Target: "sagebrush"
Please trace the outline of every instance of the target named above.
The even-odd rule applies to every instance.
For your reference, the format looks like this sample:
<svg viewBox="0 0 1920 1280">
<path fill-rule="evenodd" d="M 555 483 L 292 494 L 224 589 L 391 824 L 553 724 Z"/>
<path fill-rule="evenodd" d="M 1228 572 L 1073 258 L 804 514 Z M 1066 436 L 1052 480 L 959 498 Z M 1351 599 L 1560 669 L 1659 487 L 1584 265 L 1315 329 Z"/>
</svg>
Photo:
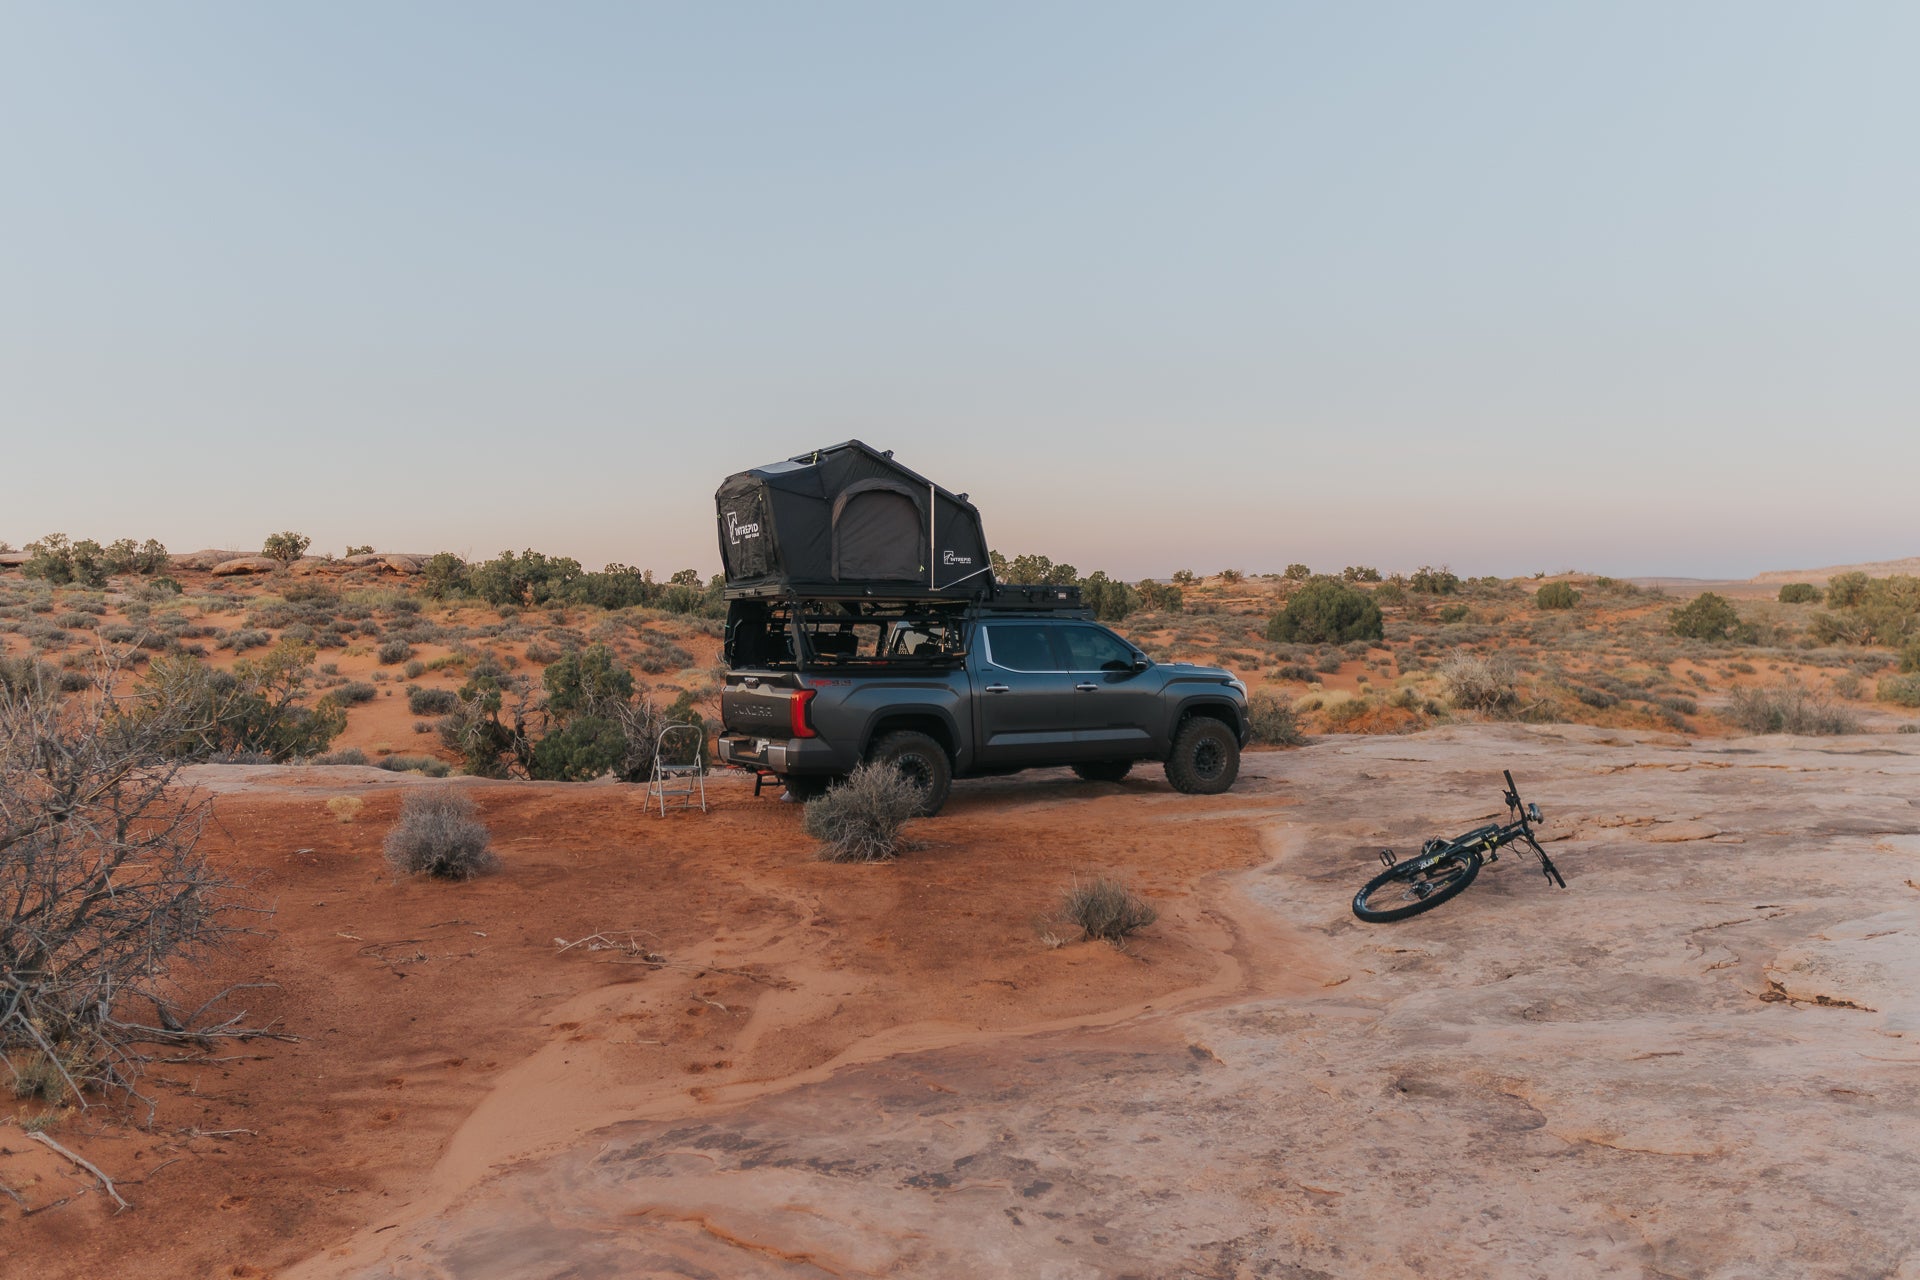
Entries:
<svg viewBox="0 0 1920 1280">
<path fill-rule="evenodd" d="M 1107 877 L 1098 877 L 1088 880 L 1076 880 L 1065 893 L 1059 913 L 1067 920 L 1081 927 L 1085 938 L 1118 942 L 1139 929 L 1149 926 L 1157 920 L 1157 910 L 1123 883 Z"/>
<path fill-rule="evenodd" d="M 881 763 L 861 763 L 846 779 L 806 804 L 803 823 L 806 833 L 821 842 L 818 854 L 821 860 L 836 862 L 876 862 L 894 859 L 905 846 L 901 831 L 925 799 L 922 788 L 895 768 Z"/>
<path fill-rule="evenodd" d="M 387 862 L 403 874 L 425 874 L 445 879 L 468 880 L 497 868 L 500 860 L 491 847 L 490 835 L 473 800 L 459 791 L 448 787 L 420 787 L 406 794 L 398 820 L 383 843 Z"/>
</svg>

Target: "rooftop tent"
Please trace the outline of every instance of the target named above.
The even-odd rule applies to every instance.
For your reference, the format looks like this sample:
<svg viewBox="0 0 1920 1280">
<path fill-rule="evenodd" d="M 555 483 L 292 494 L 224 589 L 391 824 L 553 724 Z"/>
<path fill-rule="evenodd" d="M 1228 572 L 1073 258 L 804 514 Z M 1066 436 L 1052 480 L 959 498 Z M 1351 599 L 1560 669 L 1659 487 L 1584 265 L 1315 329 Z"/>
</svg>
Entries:
<svg viewBox="0 0 1920 1280">
<path fill-rule="evenodd" d="M 970 502 L 893 461 L 891 454 L 851 441 L 730 476 L 716 492 L 719 543 L 729 589 L 736 594 L 886 592 L 974 599 L 992 592 L 988 553 L 978 511 Z"/>
</svg>

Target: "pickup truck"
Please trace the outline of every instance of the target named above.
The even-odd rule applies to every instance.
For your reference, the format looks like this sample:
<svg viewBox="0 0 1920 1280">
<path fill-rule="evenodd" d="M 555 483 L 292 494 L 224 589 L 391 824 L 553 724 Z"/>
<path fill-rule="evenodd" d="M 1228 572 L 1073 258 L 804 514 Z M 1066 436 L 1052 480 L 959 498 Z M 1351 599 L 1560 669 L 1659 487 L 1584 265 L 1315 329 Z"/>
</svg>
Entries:
<svg viewBox="0 0 1920 1280">
<path fill-rule="evenodd" d="M 926 814 L 940 810 L 955 778 L 1005 774 L 1036 767 L 1067 766 L 1087 781 L 1119 781 L 1140 761 L 1159 761 L 1176 791 L 1203 794 L 1223 793 L 1235 781 L 1248 726 L 1245 685 L 1228 671 L 1182 663 L 1159 663 L 1081 610 L 882 607 L 854 602 L 792 604 L 781 611 L 739 613 L 730 621 L 718 756 L 726 764 L 777 777 L 797 800 L 818 794 L 863 761 L 888 761 L 922 786 Z"/>
</svg>

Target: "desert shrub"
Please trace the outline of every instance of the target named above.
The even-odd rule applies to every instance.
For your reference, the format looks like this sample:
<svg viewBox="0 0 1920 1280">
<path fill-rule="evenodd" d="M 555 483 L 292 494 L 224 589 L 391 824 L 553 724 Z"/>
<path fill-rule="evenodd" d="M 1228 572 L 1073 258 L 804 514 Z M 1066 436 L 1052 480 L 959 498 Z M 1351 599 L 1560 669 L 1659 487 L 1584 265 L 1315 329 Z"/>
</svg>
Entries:
<svg viewBox="0 0 1920 1280">
<path fill-rule="evenodd" d="M 523 654 L 530 663 L 543 664 L 552 663 L 562 656 L 563 651 L 548 645 L 538 640 L 534 640 L 527 645 Z"/>
<path fill-rule="evenodd" d="M 469 572 L 466 561 L 446 550 L 436 555 L 429 556 L 426 563 L 420 567 L 420 589 L 436 600 L 443 600 L 449 597 L 467 594 Z"/>
<path fill-rule="evenodd" d="M 1009 559 L 997 552 L 989 552 L 994 578 L 1006 583 L 1025 585 L 1067 585 L 1076 582 L 1080 576 L 1074 566 L 1064 563 L 1056 564 L 1044 555 L 1022 554 Z"/>
<path fill-rule="evenodd" d="M 244 652 L 250 649 L 264 647 L 272 643 L 273 637 L 266 631 L 248 628 L 241 628 L 228 633 L 221 638 L 220 647 L 230 649 L 236 653 Z"/>
<path fill-rule="evenodd" d="M 133 573 L 148 576 L 159 574 L 170 565 L 169 556 L 165 546 L 152 538 L 138 545 L 132 539 L 123 538 L 107 545 L 103 551 L 103 562 L 107 572 L 113 574 Z"/>
<path fill-rule="evenodd" d="M 394 637 L 384 641 L 377 650 L 377 659 L 383 665 L 397 665 L 406 661 L 413 656 L 413 648 L 405 639 Z"/>
<path fill-rule="evenodd" d="M 1290 581 L 1307 581 L 1312 575 L 1311 570 L 1307 565 L 1300 563 L 1292 563 L 1287 566 L 1283 574 L 1283 578 Z"/>
<path fill-rule="evenodd" d="M 1384 638 L 1384 625 L 1379 607 L 1366 593 L 1335 579 L 1324 577 L 1310 580 L 1290 597 L 1283 608 L 1271 616 L 1265 634 L 1269 640 L 1292 643 L 1344 643 L 1352 640 Z"/>
<path fill-rule="evenodd" d="M 347 557 L 369 554 L 373 552 L 372 544 L 360 545 L 348 544 L 343 554 Z"/>
<path fill-rule="evenodd" d="M 325 753 L 313 757 L 309 763 L 320 766 L 353 766 L 366 765 L 370 762 L 365 752 L 357 747 L 351 747 Z"/>
<path fill-rule="evenodd" d="M 1076 880 L 1064 894 L 1059 910 L 1062 917 L 1080 927 L 1086 940 L 1098 939 L 1118 943 L 1134 932 L 1155 922 L 1158 910 L 1125 885 L 1106 876 L 1088 880 Z"/>
<path fill-rule="evenodd" d="M 1713 642 L 1754 643 L 1756 629 L 1741 620 L 1732 603 L 1714 592 L 1704 592 L 1688 604 L 1672 611 L 1669 616 L 1670 631 L 1677 636 Z"/>
<path fill-rule="evenodd" d="M 1141 608 L 1147 610 L 1174 613 L 1182 611 L 1184 604 L 1184 594 L 1179 586 L 1160 583 L 1151 579 L 1144 579 L 1135 586 L 1134 590 L 1139 596 Z"/>
<path fill-rule="evenodd" d="M 175 735 L 158 741 L 155 748 L 172 757 L 202 758 L 257 753 L 276 762 L 323 753 L 345 726 L 345 712 L 337 696 L 328 693 L 309 706 L 303 704 L 316 650 L 296 642 L 281 642 L 259 658 L 237 660 L 230 671 L 219 671 L 185 654 L 171 654 L 156 660 L 135 686 L 133 702 L 123 715 L 135 727 L 155 723 L 188 726 Z"/>
<path fill-rule="evenodd" d="M 403 801 L 400 816 L 384 841 L 385 859 L 402 874 L 425 874 L 451 880 L 467 880 L 496 869 L 500 861 L 490 845 L 490 835 L 472 799 L 452 788 L 420 788 L 410 791 Z"/>
<path fill-rule="evenodd" d="M 342 703 L 349 705 L 358 705 L 374 700 L 378 695 L 378 689 L 372 683 L 361 681 L 350 681 L 335 690 L 335 694 Z"/>
<path fill-rule="evenodd" d="M 1412 591 L 1425 594 L 1440 595 L 1458 594 L 1462 585 L 1461 579 L 1446 567 L 1421 566 L 1408 578 L 1408 585 Z"/>
<path fill-rule="evenodd" d="M 427 664 L 416 658 L 407 661 L 403 668 L 403 676 L 410 680 L 417 679 L 428 670 Z"/>
<path fill-rule="evenodd" d="M 305 535 L 292 531 L 284 531 L 265 538 L 262 550 L 263 555 L 286 565 L 298 560 L 303 556 L 311 543 L 311 539 Z"/>
<path fill-rule="evenodd" d="M 1452 624 L 1465 621 L 1470 617 L 1471 609 L 1465 603 L 1455 602 L 1442 607 L 1438 614 L 1439 621 L 1444 624 Z"/>
<path fill-rule="evenodd" d="M 1378 603 L 1394 605 L 1404 604 L 1408 595 L 1407 587 L 1400 580 L 1389 580 L 1374 590 L 1373 597 Z"/>
<path fill-rule="evenodd" d="M 554 557 L 529 549 L 518 555 L 509 549 L 493 560 L 470 566 L 467 573 L 467 590 L 493 604 L 539 605 L 563 596 L 583 572 L 579 562 L 567 557 Z"/>
<path fill-rule="evenodd" d="M 529 767 L 530 776 L 536 779 L 573 782 L 593 780 L 615 770 L 626 751 L 627 740 L 620 723 L 611 716 L 582 715 L 571 718 L 543 735 L 534 746 Z"/>
<path fill-rule="evenodd" d="M 1871 580 L 1864 572 L 1855 571 L 1836 575 L 1829 580 L 1827 592 L 1828 603 L 1835 608 L 1852 608 L 1861 603 Z"/>
<path fill-rule="evenodd" d="M 1275 669 L 1271 674 L 1271 679 L 1315 683 L 1316 673 L 1308 667 L 1300 664 L 1286 664 Z"/>
<path fill-rule="evenodd" d="M 1570 583 L 1562 581 L 1545 584 L 1538 588 L 1535 594 L 1535 606 L 1542 610 L 1561 610 L 1574 608 L 1580 602 L 1581 594 Z"/>
<path fill-rule="evenodd" d="M 1248 705 L 1249 733 L 1254 742 L 1267 745 L 1294 746 L 1303 744 L 1306 740 L 1292 706 L 1269 693 L 1259 691 L 1250 697 Z"/>
<path fill-rule="evenodd" d="M 1139 593 L 1124 582 L 1111 579 L 1104 571 L 1096 571 L 1080 581 L 1083 604 L 1094 612 L 1097 619 L 1109 622 L 1119 621 L 1142 607 L 1142 599 Z"/>
<path fill-rule="evenodd" d="M 1175 570 L 1171 577 L 1171 582 L 1177 586 L 1193 585 L 1198 579 L 1194 571 L 1190 569 Z"/>
<path fill-rule="evenodd" d="M 1382 580 L 1382 576 L 1377 568 L 1369 566 L 1348 566 L 1343 569 L 1341 577 L 1346 582 L 1351 583 L 1360 582 L 1377 583 Z"/>
<path fill-rule="evenodd" d="M 1339 672 L 1343 664 L 1343 656 L 1336 651 L 1323 655 L 1317 659 L 1314 665 L 1314 671 L 1323 674 L 1334 674 Z"/>
<path fill-rule="evenodd" d="M 561 655 L 546 667 L 541 679 L 548 693 L 550 710 L 562 717 L 592 711 L 604 702 L 630 700 L 634 690 L 633 677 L 606 645 L 597 643 L 585 649 Z"/>
<path fill-rule="evenodd" d="M 417 772 L 433 778 L 445 778 L 452 770 L 445 762 L 434 757 L 423 755 L 390 755 L 379 760 L 376 767 L 391 772 Z"/>
<path fill-rule="evenodd" d="M 408 706 L 411 713 L 418 715 L 432 714 L 436 715 L 445 714 L 455 709 L 459 700 L 454 691 L 443 688 L 414 687 L 408 690 Z"/>
<path fill-rule="evenodd" d="M 1908 707 L 1920 707 L 1920 674 L 1883 678 L 1876 685 L 1876 696 L 1878 700 Z"/>
<path fill-rule="evenodd" d="M 1822 599 L 1822 593 L 1810 583 L 1791 583 L 1782 585 L 1779 590 L 1778 599 L 1781 603 L 1817 603 Z"/>
<path fill-rule="evenodd" d="M 65 534 L 55 533 L 29 543 L 24 549 L 31 557 L 22 567 L 22 574 L 29 579 L 39 579 L 53 585 L 72 584 L 97 588 L 106 586 L 108 573 L 105 549 L 90 538 L 72 542 Z"/>
<path fill-rule="evenodd" d="M 1735 689 L 1722 715 L 1735 726 L 1756 734 L 1784 733 L 1810 735 L 1852 734 L 1858 730 L 1858 721 L 1854 715 L 1794 681 L 1789 681 L 1776 686 Z"/>
<path fill-rule="evenodd" d="M 830 862 L 876 862 L 894 859 L 903 847 L 902 828 L 914 815 L 924 796 L 919 786 L 896 769 L 882 763 L 862 763 L 843 781 L 805 804 L 803 824 L 806 833 L 821 842 L 817 857 Z"/>
<path fill-rule="evenodd" d="M 1499 711 L 1507 709 L 1518 701 L 1517 670 L 1512 660 L 1505 654 L 1483 655 L 1456 649 L 1438 664 L 1436 670 L 1445 687 L 1448 699 L 1457 708 L 1481 711 Z"/>
</svg>

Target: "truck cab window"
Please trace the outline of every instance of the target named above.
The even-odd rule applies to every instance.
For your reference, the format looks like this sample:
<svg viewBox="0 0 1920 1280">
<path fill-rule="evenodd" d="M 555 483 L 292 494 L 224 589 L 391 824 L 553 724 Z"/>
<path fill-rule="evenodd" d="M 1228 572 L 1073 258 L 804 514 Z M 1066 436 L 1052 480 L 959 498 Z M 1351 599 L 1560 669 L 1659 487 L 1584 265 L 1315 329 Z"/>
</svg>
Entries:
<svg viewBox="0 0 1920 1280">
<path fill-rule="evenodd" d="M 1093 625 L 1053 625 L 1048 629 L 1054 632 L 1055 647 L 1062 650 L 1066 658 L 1065 669 L 1076 672 L 1113 671 L 1129 671 L 1133 669 L 1135 656 L 1133 649 L 1111 633 Z"/>
<path fill-rule="evenodd" d="M 1033 672 L 1055 671 L 1060 669 L 1048 641 L 1045 628 L 1040 626 L 1000 624 L 985 627 L 992 663 L 1010 670 Z"/>
</svg>

